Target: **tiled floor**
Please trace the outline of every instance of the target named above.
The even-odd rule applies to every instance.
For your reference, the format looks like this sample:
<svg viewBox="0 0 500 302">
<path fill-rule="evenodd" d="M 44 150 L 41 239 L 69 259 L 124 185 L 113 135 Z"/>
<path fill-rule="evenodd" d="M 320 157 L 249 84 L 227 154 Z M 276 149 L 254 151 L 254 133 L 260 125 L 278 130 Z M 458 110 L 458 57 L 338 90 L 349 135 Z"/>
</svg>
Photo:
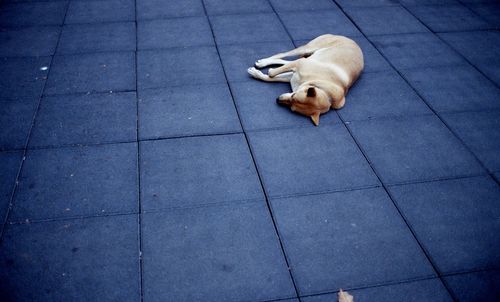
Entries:
<svg viewBox="0 0 500 302">
<path fill-rule="evenodd" d="M 335 301 L 338 288 L 348 289 L 358 302 L 443 301 L 500 301 L 500 34 L 498 1 L 446 0 L 122 0 L 2 0 L 0 14 L 0 301 L 197 301 L 294 302 Z M 348 94 L 345 108 L 322 115 L 321 125 L 315 128 L 309 120 L 275 104 L 275 97 L 290 90 L 288 84 L 257 82 L 245 72 L 257 59 L 293 48 L 323 33 L 343 34 L 357 41 L 365 54 L 365 73 Z"/>
</svg>

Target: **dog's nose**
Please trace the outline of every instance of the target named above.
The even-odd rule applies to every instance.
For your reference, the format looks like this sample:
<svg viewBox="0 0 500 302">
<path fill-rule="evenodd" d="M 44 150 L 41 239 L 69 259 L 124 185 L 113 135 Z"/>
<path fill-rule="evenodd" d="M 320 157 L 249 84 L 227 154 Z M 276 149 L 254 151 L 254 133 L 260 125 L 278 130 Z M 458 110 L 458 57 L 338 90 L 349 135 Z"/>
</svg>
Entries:
<svg viewBox="0 0 500 302">
<path fill-rule="evenodd" d="M 280 104 L 280 100 L 278 96 L 276 99 L 276 103 L 279 104 Z"/>
</svg>

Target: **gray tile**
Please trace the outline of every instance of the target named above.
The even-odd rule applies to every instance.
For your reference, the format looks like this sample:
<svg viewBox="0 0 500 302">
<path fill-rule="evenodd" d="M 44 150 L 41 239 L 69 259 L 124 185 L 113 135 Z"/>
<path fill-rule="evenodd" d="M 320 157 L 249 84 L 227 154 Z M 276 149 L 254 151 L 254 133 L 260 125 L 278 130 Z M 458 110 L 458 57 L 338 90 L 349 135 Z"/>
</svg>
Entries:
<svg viewBox="0 0 500 302">
<path fill-rule="evenodd" d="M 500 108 L 500 90 L 479 72 L 470 65 L 454 66 L 431 67 L 419 69 L 402 71 L 405 77 L 409 82 L 437 112 L 441 112 L 491 109 Z"/>
<path fill-rule="evenodd" d="M 286 27 L 294 40 L 311 40 L 323 34 L 334 33 L 338 35 L 351 36 L 360 36 L 362 35 L 345 15 L 338 9 L 334 10 L 311 11 L 287 12 L 279 13 Z M 314 23 L 310 21 L 314 19 Z"/>
<path fill-rule="evenodd" d="M 401 183 L 480 174 L 485 172 L 473 156 L 445 126 L 436 116 L 421 116 L 417 117 L 396 118 L 384 120 L 358 121 L 352 122 L 348 125 L 370 161 L 386 184 Z"/>
<path fill-rule="evenodd" d="M 271 4 L 277 12 L 292 11 L 299 11 L 316 10 L 335 9 L 336 7 L 335 3 L 330 0 L 317 0 L 313 1 L 293 0 L 270 0 Z"/>
<path fill-rule="evenodd" d="M 273 9 L 272 8 L 267 0 L 233 0 L 229 1 L 221 0 L 204 0 L 205 7 L 208 15 L 240 14 L 257 13 L 272 13 Z"/>
<path fill-rule="evenodd" d="M 123 91 L 135 90 L 136 86 L 135 73 L 135 54 L 132 52 L 108 52 L 104 53 L 98 53 L 58 56 L 54 57 L 50 75 L 44 91 L 44 95 L 76 93 Z"/>
<path fill-rule="evenodd" d="M 197 16 L 204 16 L 204 10 L 202 0 L 185 0 L 181 1 L 175 0 L 137 0 L 137 17 L 139 20 L 154 19 L 170 18 L 174 17 Z"/>
<path fill-rule="evenodd" d="M 289 41 L 289 37 L 278 18 L 275 14 L 270 13 L 270 14 L 261 13 L 259 14 L 233 15 L 217 16 L 211 16 L 210 18 L 213 28 L 215 39 L 218 45 L 231 44 L 237 44 L 253 42 Z"/>
<path fill-rule="evenodd" d="M 66 1 L 60 1 L 56 2 L 23 3 L 4 3 L 0 9 L 0 26 L 26 26 L 49 25 L 62 25 L 68 4 Z"/>
<path fill-rule="evenodd" d="M 218 84 L 216 85 L 207 85 L 185 86 L 170 88 L 147 90 L 143 90 L 140 95 L 139 108 L 140 139 L 160 138 L 193 135 L 199 135 L 221 133 L 242 132 L 237 113 L 229 91 L 226 84 Z"/>
<path fill-rule="evenodd" d="M 203 84 L 212 84 L 225 82 L 225 78 L 218 54 L 215 47 L 192 47 L 188 48 L 176 48 L 165 50 L 155 50 L 141 51 L 137 53 L 138 83 L 140 89 L 157 88 L 173 86 Z"/>
<path fill-rule="evenodd" d="M 498 3 L 485 3 L 471 4 L 467 4 L 467 8 L 468 7 L 477 14 L 497 29 L 499 29 L 500 27 L 500 20 L 498 17 L 500 14 L 500 3 L 496 2 Z"/>
<path fill-rule="evenodd" d="M 482 162 L 490 172 L 500 171 L 500 110 L 493 110 L 484 112 L 468 112 L 442 115 L 447 123 Z"/>
<path fill-rule="evenodd" d="M 429 33 L 419 33 L 415 34 L 406 34 L 392 35 L 374 36 L 370 37 L 379 51 L 381 51 L 388 60 L 398 69 L 415 68 L 457 65 L 465 65 L 466 63 L 462 57 L 433 34 Z"/>
<path fill-rule="evenodd" d="M 272 200 L 273 211 L 300 295 L 336 291 L 340 288 L 360 287 L 434 275 L 432 267 L 396 210 L 391 201 L 382 188 L 342 192 L 330 194 L 306 196 Z"/>
<path fill-rule="evenodd" d="M 117 51 L 134 51 L 136 46 L 136 34 L 135 23 L 131 22 L 125 22 L 121 23 L 86 24 L 64 25 L 57 51 L 58 54 L 70 54 L 90 52 Z"/>
<path fill-rule="evenodd" d="M 181 18 L 160 20 L 144 21 L 138 23 L 138 49 L 153 49 L 174 47 L 201 46 L 214 45 L 214 42 L 210 26 L 206 17 L 187 17 Z"/>
<path fill-rule="evenodd" d="M 428 29 L 407 11 L 403 8 L 399 6 L 382 6 L 380 7 L 374 7 L 358 8 L 360 7 L 347 8 L 346 12 L 360 28 L 363 33 L 367 35 L 396 34 L 401 33 L 409 33 L 428 32 Z"/>
<path fill-rule="evenodd" d="M 255 170 L 247 144 L 243 135 L 232 135 L 197 137 L 150 141 L 141 142 L 141 192 L 143 209 L 147 210 L 178 207 L 186 207 L 214 203 L 261 199 L 263 195 L 257 174 Z"/>
<path fill-rule="evenodd" d="M 0 99 L 0 150 L 5 150 L 22 149 L 25 147 L 38 103 L 38 97 L 22 97 L 24 98 L 6 99 Z"/>
<path fill-rule="evenodd" d="M 461 302 L 488 301 L 496 301 L 500 300 L 500 271 L 487 271 L 485 272 L 479 272 L 466 274 L 462 274 L 446 277 L 445 278 L 451 289 Z"/>
<path fill-rule="evenodd" d="M 150 301 L 217 301 L 259 301 L 293 297 L 295 293 L 265 202 L 261 201 L 235 205 L 206 207 L 168 211 L 163 213 L 149 213 L 143 215 L 142 224 L 144 271 L 144 299 Z"/>
<path fill-rule="evenodd" d="M 135 21 L 135 0 L 90 0 L 88 1 L 70 1 L 65 21 L 66 24 L 85 23 L 118 22 L 121 21 Z M 144 1 L 138 1 L 137 0 L 138 4 Z"/>
<path fill-rule="evenodd" d="M 0 58 L 0 64 L 3 66 L 0 69 L 0 97 L 5 98 L 23 97 L 24 96 L 37 97 L 41 94 L 47 78 L 48 72 L 48 67 L 50 66 L 52 58 L 50 57 L 25 57 L 23 58 Z"/>
<path fill-rule="evenodd" d="M 336 124 L 332 125 L 321 125 L 316 128 L 312 125 L 301 128 L 249 133 L 251 147 L 254 153 L 268 195 L 273 197 L 297 194 L 326 192 L 378 185 L 378 181 L 373 172 L 343 125 Z"/>
<path fill-rule="evenodd" d="M 336 1 L 340 6 L 344 8 L 351 7 L 369 7 L 388 6 L 395 6 L 399 5 L 399 4 L 398 0 L 336 0 Z"/>
<path fill-rule="evenodd" d="M 489 176 L 433 182 L 391 187 L 390 191 L 406 219 L 414 231 L 418 239 L 426 250 L 441 273 L 451 273 L 496 267 L 500 266 L 500 239 L 497 235 L 500 230 L 498 219 L 500 212 L 500 190 L 498 186 Z"/>
<path fill-rule="evenodd" d="M 434 32 L 461 31 L 484 29 L 490 28 L 487 22 L 484 21 L 474 13 L 464 6 L 459 4 L 457 5 L 426 6 L 407 7 L 410 11 Z"/>
<path fill-rule="evenodd" d="M 136 301 L 140 299 L 140 279 L 138 235 L 138 220 L 136 215 L 44 222 L 8 226 L 0 247 L 0 262 L 2 266 L 0 273 L 0 295 L 7 301 L 61 301 L 69 299 L 73 301 L 96 301 L 105 299 L 111 301 Z"/>
<path fill-rule="evenodd" d="M 32 150 L 28 152 L 21 176 L 18 191 L 15 197 L 14 206 L 10 220 L 15 221 L 68 217 L 102 215 L 110 213 L 124 213 L 137 212 L 138 201 L 137 158 L 137 144 L 117 144 L 115 145 L 106 145 L 52 149 Z"/>
<path fill-rule="evenodd" d="M 0 221 L 3 223 L 6 217 L 12 193 L 16 182 L 16 178 L 21 164 L 23 153 L 21 150 L 16 152 L 0 152 L 0 165 L 2 168 L 0 175 Z"/>
<path fill-rule="evenodd" d="M 114 93 L 82 95 L 62 95 L 43 98 L 41 102 L 30 142 L 30 147 L 39 146 L 57 146 L 71 144 L 89 144 L 132 141 L 136 141 L 136 125 L 137 115 L 136 94 L 132 92 L 126 93 Z"/>
<path fill-rule="evenodd" d="M 30 27 L 11 29 L 0 31 L 0 57 L 37 56 L 35 57 L 44 56 L 49 56 L 54 54 L 58 40 L 60 31 L 60 27 L 54 26 L 39 26 L 35 27 Z"/>
</svg>

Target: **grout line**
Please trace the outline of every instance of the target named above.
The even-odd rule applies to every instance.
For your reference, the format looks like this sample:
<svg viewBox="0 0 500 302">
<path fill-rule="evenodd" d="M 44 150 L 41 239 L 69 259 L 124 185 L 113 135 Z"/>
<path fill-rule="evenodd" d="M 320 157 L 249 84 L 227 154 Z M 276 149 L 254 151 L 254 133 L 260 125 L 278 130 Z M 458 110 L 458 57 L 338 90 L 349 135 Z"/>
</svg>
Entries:
<svg viewBox="0 0 500 302">
<path fill-rule="evenodd" d="M 142 200 L 141 171 L 141 144 L 139 140 L 140 134 L 140 122 L 139 118 L 140 114 L 139 100 L 139 96 L 137 92 L 138 88 L 138 31 L 137 8 L 137 0 L 134 0 L 135 44 L 134 58 L 135 68 L 135 84 L 136 112 L 136 124 L 137 164 L 137 176 L 136 174 L 137 186 L 138 216 L 137 215 L 138 226 L 138 241 L 139 271 L 140 277 L 139 284 L 140 302 L 144 301 L 144 265 L 143 248 L 142 225 Z"/>
<path fill-rule="evenodd" d="M 381 183 L 386 193 L 390 199 L 393 205 L 406 225 L 412 235 L 426 258 L 439 278 L 453 300 L 457 302 L 458 300 L 449 286 L 444 281 L 441 277 L 442 275 L 439 269 L 429 253 L 425 248 L 423 244 L 419 239 L 415 231 L 399 207 L 394 197 L 384 182 L 383 183 L 381 177 L 371 163 L 365 151 L 353 134 L 349 126 L 345 125 L 347 130 L 363 155 L 368 162 L 372 170 Z M 344 9 L 339 6 L 339 8 L 342 12 L 354 25 L 380 54 L 389 64 L 404 80 L 415 92 L 436 116 L 441 120 L 441 119 L 433 109 L 408 81 L 401 73 L 383 53 L 378 50 L 378 49 L 349 15 L 345 13 Z M 336 0 L 332 0 L 338 6 Z M 445 126 L 449 128 L 446 124 Z"/>
<path fill-rule="evenodd" d="M 403 284 L 413 283 L 430 280 L 443 281 L 440 277 L 435 276 L 433 277 L 425 277 L 408 279 L 391 282 L 387 282 L 378 284 L 348 288 L 343 289 L 349 291 L 354 291 L 391 286 Z M 475 269 L 461 272 L 457 272 L 445 273 L 441 275 L 444 277 L 450 277 L 460 275 L 476 273 L 487 272 L 496 272 L 500 270 L 495 267 L 491 268 Z M 338 293 L 338 291 L 331 291 L 327 292 L 321 292 L 313 294 L 305 295 L 301 297 L 313 297 Z"/>
<path fill-rule="evenodd" d="M 2 243 L 5 230 L 8 221 L 12 211 L 15 196 L 17 192 L 21 175 L 26 159 L 28 148 L 29 143 L 35 124 L 37 115 L 40 108 L 41 103 L 44 91 L 50 76 L 51 72 L 51 68 L 54 60 L 53 56 L 49 56 L 51 57 L 50 61 L 48 65 L 48 70 L 46 78 L 41 89 L 39 93 L 37 105 L 33 115 L 31 124 L 28 133 L 23 151 L 22 159 L 19 165 L 19 168 L 16 177 L 15 183 L 12 189 L 6 214 L 2 223 L 0 227 L 0 244 Z M 61 40 L 62 30 L 59 30 L 58 40 L 56 44 L 55 49 L 58 47 Z M 65 14 L 63 20 L 67 19 L 66 18 L 69 6 L 69 0 L 66 4 Z"/>
<path fill-rule="evenodd" d="M 273 212 L 270 205 L 270 200 L 265 189 L 261 174 L 258 169 L 256 161 L 255 156 L 251 147 L 247 133 L 244 129 L 242 122 L 241 116 L 235 101 L 235 97 L 230 84 L 229 83 L 227 74 L 223 63 L 221 57 L 218 44 L 217 43 L 211 19 L 208 15 L 207 12 L 204 0 L 201 0 L 204 11 L 207 17 L 211 32 L 215 43 L 215 47 L 218 55 L 219 62 L 223 71 L 226 82 L 237 114 L 241 129 L 243 130 L 243 134 L 256 172 L 258 177 L 262 192 L 265 198 L 266 205 L 269 212 L 272 223 L 274 228 L 275 234 L 278 240 L 286 266 L 287 266 L 290 279 L 294 288 L 296 298 L 300 301 L 298 289 L 296 282 L 294 278 L 288 257 L 284 248 L 283 242 L 280 235 Z"/>
<path fill-rule="evenodd" d="M 68 216 L 64 217 L 62 216 L 58 217 L 46 218 L 34 219 L 16 220 L 7 222 L 10 225 L 14 225 L 33 224 L 38 223 L 55 222 L 59 221 L 78 220 L 93 219 L 98 218 L 102 218 L 118 216 L 127 216 L 140 214 L 137 212 L 108 212 L 105 214 L 94 214 L 79 216 Z"/>
<path fill-rule="evenodd" d="M 67 144 L 63 143 L 59 145 L 50 145 L 34 146 L 28 147 L 28 151 L 38 150 L 42 150 L 61 149 L 65 148 L 88 147 L 93 147 L 110 145 L 125 144 L 129 144 L 142 142 L 157 141 L 177 139 L 192 138 L 204 137 L 211 136 L 219 136 L 232 135 L 243 134 L 242 130 L 237 132 L 224 132 L 216 133 L 218 132 L 203 134 L 197 134 L 187 135 L 173 136 L 153 138 L 149 138 L 132 140 L 115 141 L 103 142 L 93 142 L 71 143 Z M 5 150 L 0 150 L 0 152 L 11 152 L 23 150 L 24 149 L 9 149 Z"/>
</svg>

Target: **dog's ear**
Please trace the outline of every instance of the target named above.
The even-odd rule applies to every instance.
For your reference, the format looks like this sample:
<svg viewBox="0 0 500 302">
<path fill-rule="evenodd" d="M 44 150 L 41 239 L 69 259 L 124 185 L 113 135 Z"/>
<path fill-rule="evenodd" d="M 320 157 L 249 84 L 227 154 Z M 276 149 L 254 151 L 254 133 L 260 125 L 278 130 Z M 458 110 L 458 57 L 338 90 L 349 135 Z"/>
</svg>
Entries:
<svg viewBox="0 0 500 302">
<path fill-rule="evenodd" d="M 311 118 L 311 119 L 315 126 L 318 126 L 319 125 L 320 117 L 320 112 L 318 111 L 309 117 Z"/>
<path fill-rule="evenodd" d="M 316 91 L 314 87 L 309 87 L 307 91 L 307 97 L 315 97 L 316 95 Z"/>
</svg>

